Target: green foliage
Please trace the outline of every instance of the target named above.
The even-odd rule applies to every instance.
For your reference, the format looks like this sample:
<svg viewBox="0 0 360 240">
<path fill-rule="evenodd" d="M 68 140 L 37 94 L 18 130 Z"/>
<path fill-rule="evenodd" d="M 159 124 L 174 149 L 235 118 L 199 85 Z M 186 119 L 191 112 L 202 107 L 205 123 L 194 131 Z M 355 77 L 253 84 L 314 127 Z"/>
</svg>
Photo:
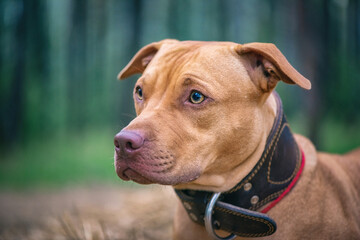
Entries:
<svg viewBox="0 0 360 240">
<path fill-rule="evenodd" d="M 34 0 L 0 0 L 0 148 L 7 153 L 0 160 L 0 186 L 60 185 L 81 182 L 95 182 L 99 179 L 109 181 L 115 176 L 112 167 L 112 136 L 129 122 L 134 116 L 132 93 L 136 76 L 120 83 L 115 77 L 136 52 L 146 44 L 166 38 L 186 40 L 230 41 L 239 43 L 254 42 L 272 42 L 279 48 L 294 67 L 313 83 L 311 92 L 282 83 L 276 88 L 284 102 L 285 112 L 294 131 L 302 133 L 313 141 L 320 150 L 344 152 L 360 145 L 360 98 L 358 94 L 360 90 L 359 78 L 360 74 L 360 1 L 355 0 L 343 1 L 320 0 L 316 1 L 255 0 L 247 1 L 225 0 L 112 0 L 104 1 L 90 0 L 86 1 Z"/>
<path fill-rule="evenodd" d="M 318 146 L 319 150 L 334 153 L 345 153 L 356 148 L 360 147 L 360 125 L 347 125 L 347 123 L 338 119 L 337 117 L 329 117 L 324 120 L 322 125 L 320 127 L 320 137 Z"/>
<path fill-rule="evenodd" d="M 2 160 L 0 171 L 0 187 L 6 188 L 10 187 L 25 188 L 36 186 L 41 187 L 47 187 L 80 184 L 95 184 L 100 182 L 115 183 L 121 182 L 115 173 L 113 161 L 113 137 L 116 133 L 106 129 L 99 131 L 90 130 L 82 134 L 70 135 L 60 138 L 48 137 L 31 141 L 24 145 L 14 146 L 10 151 L 5 152 L 5 156 Z"/>
</svg>

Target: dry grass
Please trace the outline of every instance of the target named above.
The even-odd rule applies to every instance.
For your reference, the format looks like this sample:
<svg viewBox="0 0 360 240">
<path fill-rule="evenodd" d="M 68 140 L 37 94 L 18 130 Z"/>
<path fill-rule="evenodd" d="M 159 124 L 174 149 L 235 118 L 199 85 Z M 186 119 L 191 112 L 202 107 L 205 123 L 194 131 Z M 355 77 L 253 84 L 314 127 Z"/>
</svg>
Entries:
<svg viewBox="0 0 360 240">
<path fill-rule="evenodd" d="M 99 187 L 88 189 L 71 189 L 48 192 L 39 191 L 35 192 L 4 192 L 0 193 L 0 240 L 17 239 L 41 240 L 45 239 L 64 240 L 118 240 L 122 239 L 131 240 L 154 239 L 158 240 L 165 239 L 171 239 L 171 231 L 172 219 L 174 212 L 175 196 L 171 189 L 153 186 L 146 188 L 127 189 L 110 187 Z"/>
</svg>

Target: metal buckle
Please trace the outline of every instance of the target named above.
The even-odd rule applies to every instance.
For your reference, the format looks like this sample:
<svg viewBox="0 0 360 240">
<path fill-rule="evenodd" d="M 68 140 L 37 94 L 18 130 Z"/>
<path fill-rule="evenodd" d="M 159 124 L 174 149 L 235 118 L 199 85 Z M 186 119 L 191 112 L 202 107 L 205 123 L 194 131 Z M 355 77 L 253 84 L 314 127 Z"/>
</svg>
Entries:
<svg viewBox="0 0 360 240">
<path fill-rule="evenodd" d="M 219 193 L 214 193 L 211 198 L 211 199 L 207 205 L 205 212 L 204 223 L 205 221 L 205 227 L 208 233 L 213 239 L 218 240 L 231 240 L 235 238 L 236 236 L 236 235 L 232 233 L 226 237 L 221 237 L 216 234 L 213 228 L 212 219 L 213 209 L 215 205 L 216 202 L 221 194 L 221 192 L 217 192 Z"/>
</svg>

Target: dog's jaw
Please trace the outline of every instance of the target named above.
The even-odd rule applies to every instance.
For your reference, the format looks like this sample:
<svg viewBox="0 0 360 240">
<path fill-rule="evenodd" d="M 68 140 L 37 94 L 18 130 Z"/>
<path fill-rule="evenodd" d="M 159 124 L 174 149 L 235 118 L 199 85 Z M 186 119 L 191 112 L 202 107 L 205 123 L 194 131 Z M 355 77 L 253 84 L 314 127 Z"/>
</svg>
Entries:
<svg viewBox="0 0 360 240">
<path fill-rule="evenodd" d="M 199 177 L 193 181 L 179 184 L 173 187 L 177 189 L 185 189 L 200 190 L 216 192 L 224 192 L 229 190 L 244 178 L 253 168 L 261 157 L 264 147 L 265 149 L 266 140 L 269 134 L 276 115 L 277 104 L 273 95 L 270 95 L 267 100 L 263 107 L 264 109 L 260 112 L 262 113 L 263 123 L 262 122 L 263 129 L 259 136 L 258 141 L 252 152 L 244 159 L 240 159 L 236 154 L 231 158 L 221 160 L 230 162 L 233 161 L 238 162 L 239 164 L 230 169 L 228 169 L 226 173 L 221 173 L 215 174 L 213 169 L 208 169 L 203 172 L 200 177 Z M 219 162 L 219 159 L 215 159 L 212 161 L 205 161 L 208 162 L 212 162 L 216 161 Z M 212 158 L 216 158 L 216 156 L 212 156 Z M 202 159 L 203 161 L 206 159 Z"/>
<path fill-rule="evenodd" d="M 114 162 L 117 175 L 123 180 L 125 181 L 129 181 L 131 180 L 138 183 L 143 184 L 149 184 L 153 183 L 153 182 L 134 170 L 129 167 L 125 162 L 126 161 L 121 161 L 117 155 L 116 151 L 115 153 L 115 162 Z"/>
<path fill-rule="evenodd" d="M 229 161 L 234 161 L 238 160 L 239 164 L 225 173 L 213 174 L 215 173 L 208 174 L 205 172 L 199 177 L 193 181 L 179 184 L 173 187 L 176 189 L 184 189 L 201 190 L 215 192 L 224 192 L 229 190 L 232 188 L 246 176 L 256 164 L 261 156 L 263 150 L 265 146 L 267 136 L 267 132 L 264 132 L 263 136 L 252 154 L 248 156 L 245 160 L 240 161 L 234 157 L 234 159 L 225 159 Z"/>
<path fill-rule="evenodd" d="M 145 152 L 137 156 L 127 157 L 126 154 L 120 154 L 115 151 L 114 162 L 116 172 L 119 177 L 123 180 L 127 181 L 131 180 L 138 183 L 143 184 L 150 184 L 155 183 L 165 185 L 176 185 L 180 183 L 189 182 L 193 181 L 200 176 L 200 172 L 194 168 L 186 170 L 179 171 L 176 166 L 176 162 L 171 155 L 167 157 L 155 157 L 148 152 Z"/>
</svg>

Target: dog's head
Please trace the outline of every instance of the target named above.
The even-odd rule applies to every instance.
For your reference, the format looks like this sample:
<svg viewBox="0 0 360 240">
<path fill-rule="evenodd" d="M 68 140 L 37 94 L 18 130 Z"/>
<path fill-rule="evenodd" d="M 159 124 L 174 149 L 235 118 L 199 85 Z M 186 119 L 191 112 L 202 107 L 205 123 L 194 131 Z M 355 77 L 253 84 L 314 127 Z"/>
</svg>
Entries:
<svg viewBox="0 0 360 240">
<path fill-rule="evenodd" d="M 115 136 L 115 166 L 118 176 L 125 180 L 132 180 L 142 184 L 155 183 L 170 185 L 180 185 L 191 183 L 202 185 L 205 178 L 207 183 L 223 181 L 223 177 L 258 152 L 266 137 L 266 116 L 271 114 L 265 103 L 279 80 L 292 84 L 296 84 L 310 90 L 311 83 L 296 71 L 273 44 L 262 43 L 238 44 L 226 42 L 198 42 L 192 41 L 180 42 L 176 40 L 164 40 L 146 46 L 139 51 L 125 68 L 119 73 L 118 78 L 123 79 L 137 73 L 142 74 L 134 88 L 134 99 L 137 116 L 131 123 Z"/>
</svg>

